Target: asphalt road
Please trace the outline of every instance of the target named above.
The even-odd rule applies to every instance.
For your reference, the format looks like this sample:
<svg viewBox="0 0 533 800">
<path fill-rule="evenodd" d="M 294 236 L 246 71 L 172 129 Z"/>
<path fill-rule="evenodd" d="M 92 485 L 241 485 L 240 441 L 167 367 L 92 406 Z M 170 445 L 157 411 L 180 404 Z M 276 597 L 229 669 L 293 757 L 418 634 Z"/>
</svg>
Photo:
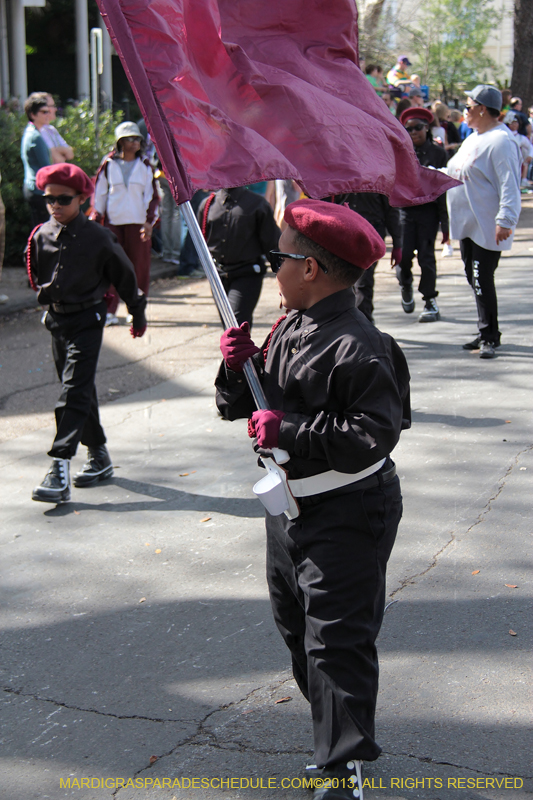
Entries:
<svg viewBox="0 0 533 800">
<path fill-rule="evenodd" d="M 125 324 L 106 331 L 98 378 L 103 420 L 116 469 L 113 481 L 73 493 L 72 503 L 56 507 L 31 502 L 31 489 L 45 474 L 53 431 L 52 411 L 58 390 L 46 333 L 35 305 L 0 319 L 0 482 L 2 566 L 2 800 L 64 799 L 141 800 L 307 797 L 297 783 L 312 747 L 309 711 L 290 674 L 288 656 L 272 621 L 264 576 L 263 514 L 250 488 L 258 476 L 243 422 L 225 423 L 215 413 L 212 384 L 218 361 L 219 322 L 205 281 L 163 279 L 152 285 L 147 336 L 134 342 Z M 411 364 L 414 423 L 393 454 L 402 480 L 405 510 L 389 571 L 388 590 L 391 602 L 380 637 L 381 681 L 377 725 L 383 756 L 365 769 L 367 800 L 533 798 L 531 759 L 531 585 L 529 577 L 533 456 L 531 416 L 533 256 L 529 202 L 512 253 L 503 258 L 497 274 L 503 344 L 491 362 L 459 347 L 476 334 L 474 302 L 457 258 L 439 261 L 441 322 L 424 326 L 401 311 L 397 283 L 384 261 L 377 270 L 376 323 L 399 340 Z M 279 314 L 274 278 L 266 280 L 253 336 L 260 341 Z"/>
</svg>

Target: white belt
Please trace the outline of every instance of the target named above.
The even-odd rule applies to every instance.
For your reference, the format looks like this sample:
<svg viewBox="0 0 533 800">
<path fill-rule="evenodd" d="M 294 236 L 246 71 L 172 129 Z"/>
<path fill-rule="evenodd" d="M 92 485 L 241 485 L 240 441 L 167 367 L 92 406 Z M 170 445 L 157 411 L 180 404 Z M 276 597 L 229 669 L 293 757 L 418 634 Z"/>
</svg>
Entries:
<svg viewBox="0 0 533 800">
<path fill-rule="evenodd" d="M 307 497 L 345 486 L 364 479 L 378 471 L 386 463 L 386 458 L 383 459 L 367 468 L 357 473 L 352 474 L 344 473 L 332 470 L 302 479 L 293 480 L 291 479 L 287 481 L 289 487 L 294 497 Z"/>
</svg>

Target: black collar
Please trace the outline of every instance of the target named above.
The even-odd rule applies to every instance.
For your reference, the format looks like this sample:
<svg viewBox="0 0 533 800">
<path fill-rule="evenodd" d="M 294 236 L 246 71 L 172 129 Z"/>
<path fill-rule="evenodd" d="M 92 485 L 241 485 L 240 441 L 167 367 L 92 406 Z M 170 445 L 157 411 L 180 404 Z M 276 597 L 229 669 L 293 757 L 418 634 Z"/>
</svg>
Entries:
<svg viewBox="0 0 533 800">
<path fill-rule="evenodd" d="M 290 314 L 301 315 L 302 325 L 308 328 L 315 328 L 349 310 L 355 308 L 355 298 L 352 286 L 348 287 L 332 294 L 316 303 L 308 309 L 301 311 L 294 311 Z"/>
<path fill-rule="evenodd" d="M 87 222 L 87 217 L 80 211 L 78 215 L 70 222 L 65 226 L 58 222 L 58 221 L 51 217 L 50 222 L 52 229 L 52 234 L 57 239 L 62 233 L 66 233 L 75 238 L 81 231 Z"/>
</svg>

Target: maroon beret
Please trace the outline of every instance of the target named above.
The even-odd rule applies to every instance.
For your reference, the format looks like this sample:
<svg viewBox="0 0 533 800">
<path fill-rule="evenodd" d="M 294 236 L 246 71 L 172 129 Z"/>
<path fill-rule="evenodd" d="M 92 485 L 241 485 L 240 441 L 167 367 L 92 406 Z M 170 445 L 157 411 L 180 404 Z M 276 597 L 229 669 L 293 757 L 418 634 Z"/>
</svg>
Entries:
<svg viewBox="0 0 533 800">
<path fill-rule="evenodd" d="M 430 125 L 434 122 L 434 114 L 428 109 L 420 107 L 411 107 L 404 110 L 400 116 L 400 123 L 405 126 L 407 121 L 413 119 L 417 119 Z"/>
<path fill-rule="evenodd" d="M 94 187 L 93 183 L 87 174 L 79 167 L 73 164 L 65 163 L 50 165 L 39 169 L 36 175 L 36 186 L 40 191 L 44 191 L 46 185 L 51 184 L 61 185 L 70 187 L 80 194 L 90 197 L 94 191 Z"/>
<path fill-rule="evenodd" d="M 386 249 L 383 239 L 369 222 L 347 206 L 313 199 L 301 199 L 290 204 L 285 208 L 284 218 L 288 225 L 331 253 L 362 269 L 366 269 L 384 256 Z"/>
</svg>

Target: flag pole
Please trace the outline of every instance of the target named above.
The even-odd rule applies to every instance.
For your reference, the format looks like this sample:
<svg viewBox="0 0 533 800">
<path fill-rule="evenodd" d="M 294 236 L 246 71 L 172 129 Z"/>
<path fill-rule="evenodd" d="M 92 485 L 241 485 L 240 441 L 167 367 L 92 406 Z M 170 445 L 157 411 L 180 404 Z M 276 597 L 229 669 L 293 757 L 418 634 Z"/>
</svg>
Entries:
<svg viewBox="0 0 533 800">
<path fill-rule="evenodd" d="M 222 318 L 225 329 L 232 327 L 238 327 L 238 324 L 219 275 L 189 200 L 179 205 L 182 212 L 195 247 L 210 285 L 215 302 Z M 244 373 L 256 405 L 258 409 L 268 409 L 269 405 L 257 375 L 253 362 L 249 359 L 243 366 Z M 273 448 L 276 463 L 280 464 L 289 460 L 289 453 L 278 448 Z"/>
</svg>

